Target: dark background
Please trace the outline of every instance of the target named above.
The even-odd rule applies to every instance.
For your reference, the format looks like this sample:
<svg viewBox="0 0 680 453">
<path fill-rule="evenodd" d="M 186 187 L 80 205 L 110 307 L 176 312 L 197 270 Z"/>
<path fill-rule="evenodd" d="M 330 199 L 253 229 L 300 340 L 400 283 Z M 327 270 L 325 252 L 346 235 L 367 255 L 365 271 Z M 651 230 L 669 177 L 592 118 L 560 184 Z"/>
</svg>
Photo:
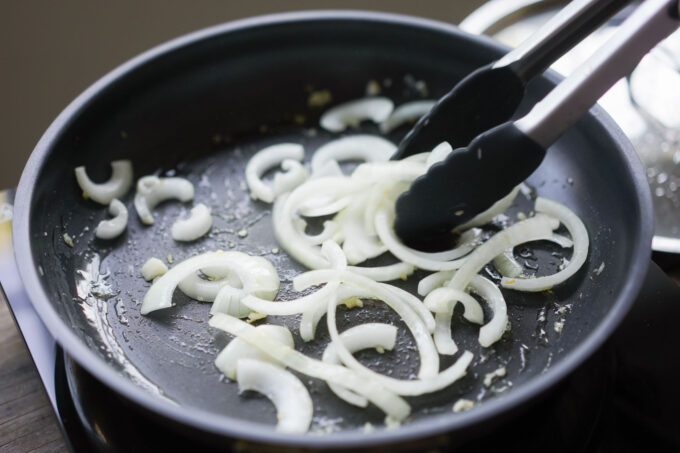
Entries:
<svg viewBox="0 0 680 453">
<path fill-rule="evenodd" d="M 144 50 L 175 37 L 197 29 L 239 18 L 275 12 L 309 9 L 358 9 L 395 12 L 426 17 L 456 24 L 481 4 L 484 0 L 373 0 L 317 1 L 307 0 L 261 0 L 239 1 L 212 0 L 125 0 L 112 2 L 77 0 L 51 1 L 24 0 L 11 1 L 0 1 L 0 189 L 15 186 L 29 154 L 48 125 L 71 100 L 105 73 Z"/>
</svg>

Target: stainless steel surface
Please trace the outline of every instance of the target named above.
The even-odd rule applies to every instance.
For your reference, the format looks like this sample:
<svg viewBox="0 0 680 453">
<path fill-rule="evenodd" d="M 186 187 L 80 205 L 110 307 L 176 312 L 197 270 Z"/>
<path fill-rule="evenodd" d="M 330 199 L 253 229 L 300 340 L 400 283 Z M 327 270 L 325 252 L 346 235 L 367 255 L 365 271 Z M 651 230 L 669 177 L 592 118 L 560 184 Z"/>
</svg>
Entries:
<svg viewBox="0 0 680 453">
<path fill-rule="evenodd" d="M 573 0 L 547 21 L 532 35 L 494 64 L 495 68 L 509 65 L 520 60 L 526 61 L 523 65 L 530 66 L 534 65 L 537 60 L 542 60 L 547 52 L 555 54 L 553 49 L 560 45 L 555 43 L 561 42 L 573 33 L 582 28 L 582 24 L 598 14 L 599 10 L 616 11 L 621 4 L 621 0 Z"/>
<path fill-rule="evenodd" d="M 677 0 L 647 0 L 635 10 L 617 30 L 615 34 L 587 60 L 576 69 L 540 102 L 524 117 L 516 122 L 517 127 L 545 148 L 551 145 L 564 131 L 570 127 L 619 79 L 630 73 L 649 50 L 677 29 L 680 22 L 669 14 L 669 9 L 677 4 Z"/>
<path fill-rule="evenodd" d="M 626 133 L 647 168 L 647 177 L 654 197 L 655 225 L 654 250 L 667 252 L 680 253 L 680 120 L 676 106 L 680 104 L 680 32 L 676 31 L 650 52 L 627 78 L 618 82 L 598 101 Z M 472 33 L 486 33 L 514 48 L 527 38 L 553 15 L 567 1 L 543 0 L 520 0 L 509 2 L 505 0 L 492 0 L 474 12 L 461 22 L 461 28 Z M 564 75 L 569 74 L 608 39 L 617 28 L 617 21 L 612 21 L 582 42 L 551 67 Z"/>
</svg>

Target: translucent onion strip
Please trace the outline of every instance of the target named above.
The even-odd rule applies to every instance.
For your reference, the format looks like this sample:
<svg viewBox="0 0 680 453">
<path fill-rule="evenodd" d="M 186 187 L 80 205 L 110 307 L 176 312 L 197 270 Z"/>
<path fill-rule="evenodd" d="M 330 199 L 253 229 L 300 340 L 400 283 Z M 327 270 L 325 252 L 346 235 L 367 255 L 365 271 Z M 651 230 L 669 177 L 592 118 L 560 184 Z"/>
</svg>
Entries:
<svg viewBox="0 0 680 453">
<path fill-rule="evenodd" d="M 392 265 L 373 267 L 349 266 L 347 270 L 371 279 L 378 282 L 385 282 L 399 279 L 406 280 L 408 276 L 412 275 L 415 270 L 415 266 L 407 263 L 400 262 Z"/>
<path fill-rule="evenodd" d="M 302 163 L 291 159 L 285 159 L 281 164 L 282 172 L 278 172 L 274 175 L 273 184 L 273 191 L 275 197 L 292 190 L 304 182 L 309 177 L 309 173 Z"/>
<path fill-rule="evenodd" d="M 439 162 L 444 160 L 453 150 L 452 146 L 447 142 L 442 142 L 433 149 L 429 154 L 426 160 L 426 165 L 429 167 Z"/>
<path fill-rule="evenodd" d="M 194 188 L 192 183 L 186 179 L 177 177 L 161 178 L 152 175 L 140 178 L 137 184 L 137 190 L 134 201 L 135 208 L 139 217 L 143 223 L 149 225 L 154 223 L 152 212 L 156 205 L 166 200 L 175 199 L 186 203 L 194 198 Z"/>
<path fill-rule="evenodd" d="M 159 258 L 152 257 L 147 260 L 144 264 L 141 269 L 141 273 L 143 277 L 146 281 L 150 281 L 157 277 L 166 273 L 168 269 L 166 265 Z"/>
<path fill-rule="evenodd" d="M 227 345 L 218 355 L 215 361 L 215 365 L 229 380 L 236 380 L 237 360 L 248 358 L 264 361 L 282 366 L 280 361 L 263 352 L 259 349 L 250 345 L 239 338 L 233 338 Z M 294 347 L 294 341 L 292 335 L 288 329 L 282 326 L 266 324 L 255 327 L 257 330 L 262 332 L 270 338 L 293 349 Z"/>
<path fill-rule="evenodd" d="M 368 97 L 347 102 L 336 106 L 328 110 L 321 116 L 320 123 L 321 127 L 331 132 L 340 132 L 344 130 L 349 126 L 358 126 L 362 120 L 370 120 L 376 123 L 381 123 L 387 119 L 394 109 L 394 104 L 390 99 L 382 97 Z"/>
<path fill-rule="evenodd" d="M 426 306 L 436 313 L 435 319 L 436 323 L 434 338 L 439 354 L 452 355 L 458 351 L 458 347 L 452 337 L 451 328 L 451 319 L 456 303 L 460 302 L 464 307 L 464 316 L 467 320 L 476 324 L 483 324 L 483 311 L 476 299 L 464 292 L 456 289 L 445 287 L 441 287 L 436 289 L 429 293 L 426 299 Z"/>
<path fill-rule="evenodd" d="M 296 371 L 314 378 L 342 385 L 363 396 L 378 407 L 395 420 L 402 421 L 410 414 L 410 406 L 401 398 L 380 385 L 367 380 L 356 373 L 342 366 L 330 364 L 310 358 L 295 350 L 269 338 L 261 332 L 257 332 L 255 327 L 228 315 L 217 314 L 209 322 L 210 326 L 220 329 L 240 338 L 249 344 L 254 346 L 274 358 L 278 359 L 286 366 Z"/>
<path fill-rule="evenodd" d="M 354 353 L 361 350 L 374 348 L 380 351 L 393 349 L 396 343 L 397 331 L 396 327 L 388 324 L 378 323 L 365 323 L 350 328 L 339 334 L 342 342 L 350 353 Z M 367 407 L 369 401 L 362 396 L 355 393 L 340 385 L 329 383 L 329 388 L 340 398 L 353 405 L 360 407 Z M 326 348 L 322 356 L 322 361 L 329 363 L 339 364 L 341 363 L 334 346 L 331 342 Z"/>
<path fill-rule="evenodd" d="M 280 165 L 286 160 L 302 161 L 304 157 L 304 149 L 302 145 L 291 143 L 282 143 L 267 147 L 257 152 L 247 163 L 245 173 L 247 184 L 251 192 L 251 196 L 256 200 L 261 200 L 268 203 L 273 202 L 276 194 L 274 189 L 262 181 L 261 178 L 267 171 Z M 287 164 L 290 170 L 292 164 Z M 279 179 L 279 186 L 283 183 Z"/>
<path fill-rule="evenodd" d="M 131 160 L 118 160 L 111 162 L 112 173 L 108 181 L 98 184 L 91 181 L 87 174 L 84 166 L 75 167 L 75 174 L 77 182 L 83 192 L 83 196 L 103 205 L 109 205 L 113 199 L 119 199 L 123 198 L 130 188 L 133 182 L 133 170 Z"/>
<path fill-rule="evenodd" d="M 483 298 L 489 306 L 493 314 L 492 319 L 480 328 L 479 337 L 479 342 L 481 346 L 488 347 L 500 339 L 505 331 L 508 324 L 507 307 L 505 300 L 499 288 L 491 281 L 481 275 L 477 275 L 471 280 L 469 288 Z"/>
<path fill-rule="evenodd" d="M 113 217 L 112 219 L 100 221 L 95 232 L 95 236 L 100 239 L 111 240 L 121 235 L 127 226 L 128 218 L 128 211 L 124 204 L 117 199 L 113 199 L 109 206 L 109 212 Z"/>
<path fill-rule="evenodd" d="M 295 375 L 275 365 L 253 359 L 240 359 L 237 365 L 237 380 L 241 391 L 248 390 L 253 390 L 263 394 L 274 404 L 277 412 L 277 420 L 276 431 L 290 433 L 306 433 L 311 424 L 313 413 L 313 404 L 307 389 Z"/>
<path fill-rule="evenodd" d="M 375 162 L 381 162 L 389 160 L 391 156 L 396 150 L 396 146 L 391 142 L 378 136 L 361 134 L 345 137 L 329 142 L 317 149 L 312 158 L 311 162 L 312 172 L 317 174 L 330 161 L 342 162 L 350 160 L 354 161 Z"/>
<path fill-rule="evenodd" d="M 472 359 L 472 354 L 467 351 L 452 365 L 442 372 L 426 377 L 421 376 L 416 380 L 401 380 L 382 375 L 366 367 L 354 358 L 342 341 L 338 333 L 335 316 L 335 303 L 331 301 L 328 308 L 327 319 L 328 328 L 332 344 L 343 363 L 359 374 L 381 385 L 399 395 L 410 396 L 415 396 L 433 392 L 447 387 L 465 375 L 468 366 Z M 425 355 L 421 351 L 421 363 Z"/>
<path fill-rule="evenodd" d="M 588 255 L 589 241 L 588 233 L 581 219 L 568 208 L 560 203 L 539 197 L 536 200 L 535 211 L 549 215 L 558 219 L 568 230 L 573 242 L 574 250 L 568 265 L 562 270 L 552 275 L 534 278 L 503 278 L 501 285 L 506 288 L 521 291 L 528 291 L 533 292 L 544 291 L 550 289 L 554 286 L 563 282 L 577 272 L 584 263 Z"/>
<path fill-rule="evenodd" d="M 419 377 L 423 378 L 435 376 L 439 370 L 439 359 L 430 333 L 434 326 L 434 320 L 431 315 L 417 298 L 393 286 L 375 282 L 347 271 L 331 270 L 317 270 L 298 275 L 293 281 L 294 287 L 298 290 L 327 281 L 339 281 L 348 285 L 348 292 L 353 288 L 359 289 L 361 295 L 366 299 L 366 294 L 370 294 L 372 298 L 382 301 L 386 304 L 400 316 L 413 336 L 419 353 L 420 363 Z M 335 297 L 329 304 L 335 306 L 336 301 Z M 423 317 L 429 320 L 427 324 L 423 321 Z M 417 301 L 418 306 L 412 302 L 413 298 Z"/>
<path fill-rule="evenodd" d="M 380 124 L 380 131 L 383 133 L 388 133 L 405 123 L 417 120 L 422 116 L 429 112 L 436 103 L 434 100 L 420 100 L 405 103 L 397 107 L 387 119 Z"/>
<path fill-rule="evenodd" d="M 244 261 L 231 253 L 218 251 L 219 252 L 208 252 L 182 261 L 154 282 L 145 295 L 140 312 L 144 315 L 156 310 L 172 306 L 172 297 L 175 289 L 182 280 L 202 269 L 213 267 L 222 267 L 228 269 L 236 274 L 241 282 L 245 294 L 252 294 L 262 297 L 268 297 L 278 291 L 279 283 L 278 275 L 272 265 L 264 259 L 261 265 L 254 266 L 248 260 Z"/>
<path fill-rule="evenodd" d="M 488 347 L 500 339 L 506 329 L 508 321 L 506 302 L 499 288 L 492 282 L 486 278 L 478 274 L 473 277 L 467 287 L 483 298 L 489 306 L 493 314 L 492 319 L 485 324 L 480 330 L 479 337 L 479 341 L 482 346 Z M 423 296 L 426 296 L 452 279 L 455 271 L 444 271 L 432 274 L 424 278 L 419 282 L 418 289 L 418 293 Z M 439 339 L 434 341 L 438 344 L 450 344 L 446 337 L 450 337 L 450 323 L 449 327 L 441 326 L 436 332 L 444 337 Z M 450 322 L 449 316 L 440 316 L 438 319 L 443 323 Z"/>
<path fill-rule="evenodd" d="M 208 233 L 212 225 L 212 218 L 210 209 L 205 204 L 200 203 L 191 209 L 189 217 L 185 219 L 181 219 L 174 222 L 171 228 L 171 235 L 174 240 L 187 242 L 196 240 Z"/>
<path fill-rule="evenodd" d="M 551 235 L 553 230 L 559 226 L 559 222 L 555 219 L 544 215 L 538 215 L 532 218 L 519 222 L 497 233 L 476 249 L 466 258 L 465 262 L 453 276 L 447 286 L 460 291 L 464 291 L 473 278 L 487 263 L 507 249 L 523 243 L 540 239 Z M 457 349 L 451 335 L 451 320 L 455 301 L 438 299 L 431 300 L 433 292 L 429 292 L 425 299 L 425 304 L 432 308 L 440 304 L 436 309 L 436 326 L 434 335 L 435 343 L 439 352 L 443 354 L 451 353 Z"/>
<path fill-rule="evenodd" d="M 339 199 L 354 193 L 360 192 L 369 183 L 357 184 L 349 184 L 346 177 L 324 177 L 311 180 L 297 188 L 288 194 L 278 199 L 274 205 L 272 217 L 272 223 L 276 239 L 283 249 L 296 260 L 309 268 L 315 269 L 328 268 L 330 263 L 321 255 L 320 248 L 305 238 L 304 232 L 300 231 L 296 223 L 299 218 L 299 205 L 316 197 L 332 197 Z"/>
</svg>

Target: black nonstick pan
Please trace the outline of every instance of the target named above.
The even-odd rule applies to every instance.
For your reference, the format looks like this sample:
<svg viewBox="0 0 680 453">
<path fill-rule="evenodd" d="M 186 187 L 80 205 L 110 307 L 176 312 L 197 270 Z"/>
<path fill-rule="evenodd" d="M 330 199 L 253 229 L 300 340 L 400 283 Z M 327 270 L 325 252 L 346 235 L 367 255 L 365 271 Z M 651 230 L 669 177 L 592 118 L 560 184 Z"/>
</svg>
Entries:
<svg viewBox="0 0 680 453">
<path fill-rule="evenodd" d="M 222 380 L 212 361 L 229 337 L 207 326 L 209 306 L 175 295 L 175 307 L 143 317 L 138 310 L 148 285 L 139 275 L 140 266 L 151 256 L 174 262 L 210 249 L 238 250 L 265 256 L 275 264 L 283 283 L 279 298 L 292 298 L 291 278 L 304 269 L 275 248 L 269 206 L 250 200 L 244 181 L 244 166 L 250 156 L 264 145 L 285 141 L 302 142 L 308 153 L 337 136 L 317 128 L 319 116 L 328 106 L 364 96 L 367 84 L 376 82 L 395 103 L 442 95 L 457 79 L 499 56 L 505 50 L 488 40 L 465 34 L 447 24 L 393 15 L 349 12 L 311 12 L 262 17 L 209 28 L 164 44 L 122 65 L 86 90 L 55 120 L 36 147 L 21 178 L 15 204 L 14 245 L 21 276 L 37 312 L 66 352 L 99 380 L 144 409 L 212 437 L 236 438 L 258 443 L 290 446 L 351 448 L 402 443 L 446 432 L 476 432 L 545 392 L 593 353 L 612 332 L 636 297 L 649 263 L 652 228 L 651 202 L 642 167 L 626 139 L 609 117 L 596 107 L 552 148 L 529 182 L 539 194 L 567 204 L 584 220 L 592 241 L 588 261 L 575 277 L 547 294 L 506 293 L 512 329 L 496 346 L 484 351 L 477 344 L 477 328 L 454 316 L 456 342 L 476 355 L 468 376 L 444 391 L 412 399 L 413 416 L 397 430 L 382 430 L 383 416 L 376 408 L 358 409 L 339 401 L 322 383 L 304 377 L 316 405 L 312 434 L 297 437 L 274 432 L 275 411 L 266 399 L 254 394 L 239 395 L 236 384 Z M 154 226 L 142 226 L 132 208 L 132 191 L 124 200 L 132 215 L 125 235 L 111 243 L 94 239 L 94 226 L 108 215 L 105 208 L 81 197 L 72 169 L 85 164 L 93 180 L 107 179 L 110 160 L 132 159 L 136 178 L 148 174 L 175 174 L 190 179 L 196 187 L 195 201 L 209 205 L 216 216 L 210 236 L 191 244 L 176 244 L 169 235 L 170 224 L 191 205 L 168 203 L 158 207 Z M 379 369 L 407 379 L 419 366 L 409 335 L 401 331 L 396 352 L 381 355 L 367 351 L 358 358 Z M 515 250 L 539 275 L 554 272 L 566 254 L 544 243 L 534 252 Z M 340 328 L 369 319 L 400 323 L 385 307 L 369 302 L 364 310 L 339 311 Z M 557 79 L 549 74 L 529 85 L 525 109 L 546 93 Z M 296 337 L 297 348 L 318 358 L 328 338 L 322 322 L 315 342 L 306 344 Z M 307 101 L 320 89 L 332 95 L 331 103 L 321 108 Z M 487 387 L 482 382 L 485 374 L 504 366 L 508 375 Z M 454 413 L 451 405 L 460 398 L 474 399 L 476 406 L 468 412 Z M 530 196 L 521 196 L 509 215 L 532 210 Z M 346 133 L 377 133 L 377 127 L 368 124 Z M 273 318 L 269 322 L 288 324 L 297 335 L 296 320 Z M 407 130 L 399 129 L 389 136 L 396 143 Z M 403 285 L 413 290 L 421 273 Z M 74 239 L 72 249 L 63 240 L 64 232 Z M 363 428 L 368 421 L 378 429 L 369 434 Z"/>
</svg>

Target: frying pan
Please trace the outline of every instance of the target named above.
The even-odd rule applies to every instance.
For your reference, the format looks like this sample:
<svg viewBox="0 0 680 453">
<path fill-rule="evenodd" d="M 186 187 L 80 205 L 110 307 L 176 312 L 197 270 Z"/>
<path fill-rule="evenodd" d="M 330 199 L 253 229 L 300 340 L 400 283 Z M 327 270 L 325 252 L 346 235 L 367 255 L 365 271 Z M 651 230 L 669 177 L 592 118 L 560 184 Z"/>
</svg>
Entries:
<svg viewBox="0 0 680 453">
<path fill-rule="evenodd" d="M 215 248 L 239 250 L 268 257 L 279 271 L 282 282 L 280 299 L 292 298 L 291 278 L 304 269 L 281 252 L 276 254 L 268 206 L 250 200 L 243 181 L 244 164 L 257 149 L 283 140 L 303 143 L 309 153 L 335 136 L 316 127 L 322 109 L 307 103 L 312 91 L 329 90 L 334 104 L 363 96 L 369 80 L 380 82 L 383 94 L 398 104 L 427 95 L 436 99 L 468 72 L 500 56 L 504 49 L 487 39 L 464 34 L 455 27 L 438 22 L 395 15 L 351 12 L 312 12 L 267 16 L 217 26 L 182 37 L 149 51 L 120 66 L 85 91 L 58 116 L 37 145 L 23 173 L 17 192 L 13 236 L 19 271 L 37 312 L 66 352 L 95 377 L 127 399 L 153 413 L 199 432 L 260 443 L 317 448 L 351 448 L 402 443 L 446 432 L 461 432 L 482 427 L 521 407 L 557 383 L 597 349 L 622 319 L 638 292 L 649 262 L 652 232 L 650 196 L 641 165 L 623 134 L 597 106 L 555 145 L 529 182 L 542 195 L 567 204 L 584 220 L 592 241 L 588 261 L 575 277 L 547 294 L 506 293 L 512 329 L 496 346 L 484 351 L 477 344 L 477 329 L 454 316 L 454 332 L 459 345 L 476 353 L 469 375 L 446 390 L 411 400 L 413 417 L 398 430 L 378 429 L 370 435 L 361 430 L 366 422 L 382 427 L 382 415 L 376 408 L 356 409 L 335 398 L 322 383 L 303 377 L 315 402 L 314 430 L 329 434 L 296 436 L 274 432 L 275 413 L 268 400 L 253 394 L 238 395 L 236 384 L 222 381 L 212 363 L 216 354 L 230 339 L 207 326 L 209 306 L 175 295 L 176 306 L 143 318 L 138 309 L 148 284 L 139 277 L 140 265 L 152 255 L 172 262 Z M 132 159 L 137 177 L 147 174 L 176 174 L 190 179 L 196 187 L 195 201 L 208 204 L 216 215 L 210 236 L 194 243 L 177 244 L 169 237 L 170 224 L 191 206 L 168 202 L 157 209 L 155 225 L 143 227 L 132 210 L 132 192 L 124 200 L 132 215 L 125 235 L 108 243 L 94 238 L 94 226 L 107 216 L 105 208 L 82 198 L 72 168 L 85 164 L 93 180 L 107 180 L 110 160 Z M 401 329 L 396 353 L 362 352 L 358 358 L 375 368 L 407 379 L 418 367 L 410 337 Z M 539 275 L 554 272 L 565 252 L 540 243 L 534 252 L 517 250 Z M 379 302 L 368 302 L 365 310 L 339 311 L 339 329 L 370 319 L 399 323 Z M 523 111 L 548 91 L 558 78 L 550 73 L 530 85 Z M 296 336 L 296 347 L 318 358 L 328 337 L 322 321 L 315 341 L 305 344 Z M 450 406 L 461 397 L 478 401 L 473 411 L 453 414 Z M 482 384 L 483 377 L 504 365 L 508 376 L 487 387 Z M 532 201 L 521 196 L 510 215 L 531 211 Z M 272 318 L 268 321 L 288 325 L 296 335 L 296 319 Z M 376 133 L 375 125 L 361 125 L 361 132 Z M 421 273 L 403 285 L 413 290 Z M 64 243 L 64 232 L 74 239 L 73 249 Z M 404 132 L 402 128 L 389 137 L 396 142 Z M 552 328 L 565 317 L 561 334 Z M 244 239 L 235 233 L 243 229 L 249 234 Z"/>
</svg>

